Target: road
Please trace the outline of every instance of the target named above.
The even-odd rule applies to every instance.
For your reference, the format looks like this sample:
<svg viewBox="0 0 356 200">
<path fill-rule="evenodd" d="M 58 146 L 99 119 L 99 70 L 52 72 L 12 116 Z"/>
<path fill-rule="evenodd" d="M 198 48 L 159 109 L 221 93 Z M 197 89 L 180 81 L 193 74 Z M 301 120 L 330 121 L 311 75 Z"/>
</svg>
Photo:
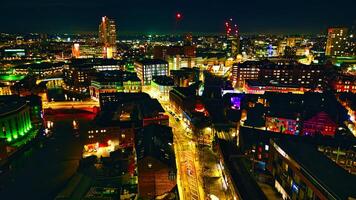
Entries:
<svg viewBox="0 0 356 200">
<path fill-rule="evenodd" d="M 0 196 L 2 200 L 23 199 L 42 199 L 40 200 L 52 199 L 56 194 L 65 184 L 70 177 L 75 173 L 82 154 L 83 142 L 86 136 L 84 136 L 77 138 L 73 136 L 72 123 L 73 117 L 64 117 L 58 118 L 54 121 L 53 136 L 44 141 L 42 145 L 38 144 L 27 151 L 12 163 L 12 170 L 5 174 L 0 175 Z M 79 122 L 81 129 L 85 129 L 86 124 L 88 124 L 88 119 L 80 119 L 76 118 Z"/>
<path fill-rule="evenodd" d="M 196 168 L 196 161 L 195 156 L 196 152 L 195 143 L 186 135 L 187 131 L 184 128 L 181 123 L 176 121 L 174 117 L 170 113 L 170 125 L 173 129 L 174 139 L 174 143 L 178 174 L 178 185 L 180 189 L 181 199 L 194 200 L 204 199 L 204 193 L 201 182 L 201 177 Z"/>
<path fill-rule="evenodd" d="M 157 98 L 166 111 L 171 111 L 166 113 L 169 117 L 169 125 L 172 127 L 174 136 L 174 147 L 176 159 L 178 176 L 177 177 L 177 181 L 179 193 L 182 200 L 205 200 L 205 195 L 202 182 L 202 175 L 198 169 L 198 161 L 197 157 L 198 153 L 198 149 L 196 147 L 196 143 L 192 140 L 189 128 L 186 126 L 182 120 L 177 121 L 177 117 L 178 115 L 171 110 L 169 110 L 169 102 L 165 101 L 168 98 L 160 98 L 158 92 L 150 87 L 144 87 L 142 91 L 149 94 L 153 98 Z"/>
</svg>

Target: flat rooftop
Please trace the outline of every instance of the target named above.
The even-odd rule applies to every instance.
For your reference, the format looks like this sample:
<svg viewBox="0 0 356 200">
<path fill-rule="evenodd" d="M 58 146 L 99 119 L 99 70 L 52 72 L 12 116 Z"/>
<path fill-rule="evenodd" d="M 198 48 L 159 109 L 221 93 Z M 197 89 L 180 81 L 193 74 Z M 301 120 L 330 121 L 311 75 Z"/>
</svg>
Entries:
<svg viewBox="0 0 356 200">
<path fill-rule="evenodd" d="M 26 105 L 26 101 L 23 99 L 17 96 L 13 95 L 3 95 L 5 96 L 0 96 L 0 117 L 4 116 L 21 108 Z"/>
<path fill-rule="evenodd" d="M 147 65 L 160 64 L 167 64 L 168 66 L 168 62 L 164 60 L 158 59 L 142 59 L 144 60 L 139 60 L 135 62 L 138 63 L 139 63 L 143 65 Z"/>
</svg>

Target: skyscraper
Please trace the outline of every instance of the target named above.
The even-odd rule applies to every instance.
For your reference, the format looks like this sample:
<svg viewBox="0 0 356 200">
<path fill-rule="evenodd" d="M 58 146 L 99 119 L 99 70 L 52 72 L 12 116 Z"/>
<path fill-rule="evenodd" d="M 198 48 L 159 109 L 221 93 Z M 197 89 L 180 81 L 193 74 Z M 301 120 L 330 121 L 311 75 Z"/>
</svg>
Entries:
<svg viewBox="0 0 356 200">
<path fill-rule="evenodd" d="M 234 24 L 233 23 L 232 18 L 225 23 L 226 34 L 228 43 L 228 50 L 229 48 L 228 56 L 235 58 L 239 54 L 240 50 L 240 41 L 239 30 L 237 24 L 232 25 Z"/>
<path fill-rule="evenodd" d="M 325 55 L 330 56 L 343 56 L 348 55 L 349 51 L 348 38 L 348 29 L 346 28 L 329 28 L 328 31 L 327 41 L 326 46 Z"/>
<path fill-rule="evenodd" d="M 99 26 L 99 41 L 101 44 L 103 48 L 103 57 L 106 58 L 112 58 L 116 56 L 116 28 L 115 21 L 112 19 L 110 19 L 106 16 L 104 16 Z"/>
</svg>

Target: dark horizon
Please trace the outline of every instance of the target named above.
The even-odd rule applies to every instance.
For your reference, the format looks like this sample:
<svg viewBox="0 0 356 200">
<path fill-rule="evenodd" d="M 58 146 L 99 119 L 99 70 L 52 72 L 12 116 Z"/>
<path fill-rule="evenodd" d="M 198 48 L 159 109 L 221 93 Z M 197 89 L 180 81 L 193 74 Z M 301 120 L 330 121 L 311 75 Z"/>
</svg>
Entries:
<svg viewBox="0 0 356 200">
<path fill-rule="evenodd" d="M 312 2 L 301 0 L 297 3 L 291 4 L 281 0 L 274 0 L 266 2 L 259 2 L 255 0 L 241 2 L 230 0 L 225 0 L 208 4 L 201 0 L 197 0 L 193 2 L 173 0 L 169 3 L 159 0 L 146 1 L 142 0 L 136 0 L 122 2 L 111 0 L 104 2 L 98 2 L 94 0 L 77 0 L 73 2 L 68 0 L 56 1 L 39 0 L 31 2 L 23 0 L 15 0 L 2 3 L 3 10 L 0 15 L 1 28 L 0 32 L 13 33 L 64 33 L 75 34 L 96 32 L 102 16 L 112 17 L 116 20 L 118 35 L 170 34 L 175 33 L 181 34 L 187 32 L 203 34 L 220 34 L 224 32 L 224 21 L 231 18 L 238 24 L 241 34 L 325 34 L 327 27 L 336 26 L 350 26 L 355 23 L 356 17 L 353 9 L 356 7 L 356 2 L 352 0 L 340 0 L 337 4 L 330 1 L 316 0 Z M 175 16 L 178 12 L 183 14 L 183 19 L 176 24 Z"/>
</svg>

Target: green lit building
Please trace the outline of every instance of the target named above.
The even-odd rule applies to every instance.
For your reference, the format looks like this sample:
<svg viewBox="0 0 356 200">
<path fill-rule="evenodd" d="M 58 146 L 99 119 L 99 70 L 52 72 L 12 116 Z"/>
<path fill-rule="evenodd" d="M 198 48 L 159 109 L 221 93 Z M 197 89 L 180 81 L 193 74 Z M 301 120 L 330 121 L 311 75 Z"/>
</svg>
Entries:
<svg viewBox="0 0 356 200">
<path fill-rule="evenodd" d="M 24 99 L 14 96 L 0 96 L 0 138 L 5 138 L 8 143 L 13 142 L 25 137 L 29 132 L 32 128 L 32 125 L 30 113 L 30 108 Z"/>
</svg>

